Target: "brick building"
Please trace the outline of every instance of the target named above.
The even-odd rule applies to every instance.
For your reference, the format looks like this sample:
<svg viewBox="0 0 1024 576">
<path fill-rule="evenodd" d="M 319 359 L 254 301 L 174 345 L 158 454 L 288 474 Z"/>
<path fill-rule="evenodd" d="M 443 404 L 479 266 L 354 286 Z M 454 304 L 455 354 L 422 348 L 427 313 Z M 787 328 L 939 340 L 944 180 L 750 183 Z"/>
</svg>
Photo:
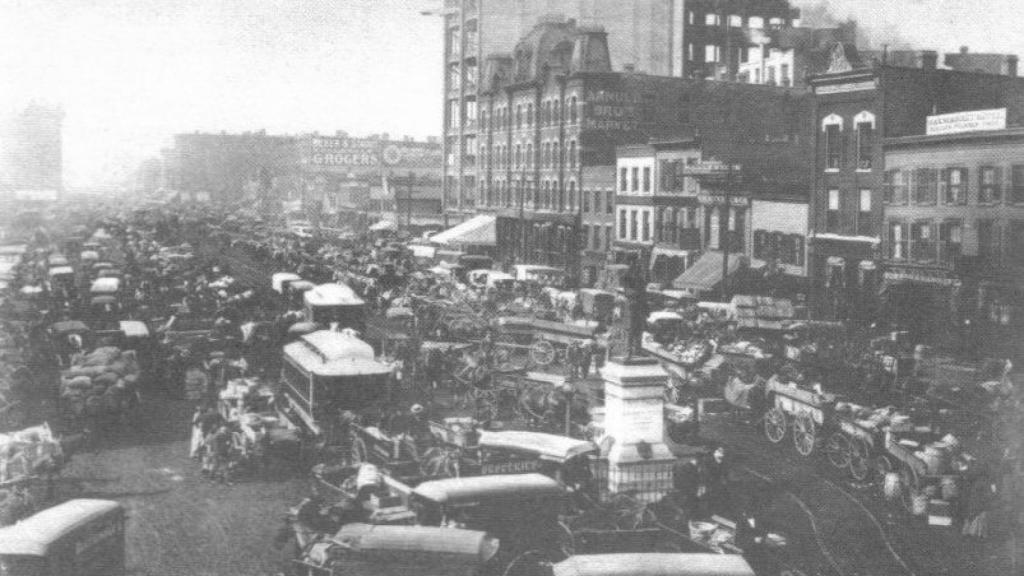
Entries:
<svg viewBox="0 0 1024 576">
<path fill-rule="evenodd" d="M 482 146 L 478 114 L 483 92 L 491 82 L 486 69 L 486 58 L 495 53 L 511 54 L 519 42 L 540 20 L 557 23 L 569 17 L 581 26 L 602 26 L 608 33 L 607 43 L 610 69 L 620 71 L 631 70 L 652 75 L 703 79 L 708 78 L 733 79 L 739 62 L 745 59 L 753 37 L 762 31 L 789 27 L 798 23 L 799 11 L 792 8 L 787 0 L 629 0 L 445 0 L 441 12 L 444 33 L 443 144 L 446 214 L 450 220 L 462 220 L 475 213 L 480 182 L 478 148 Z"/>
<path fill-rule="evenodd" d="M 988 108 L 1006 108 L 1008 126 L 1019 126 L 1024 120 L 1024 81 L 1013 77 L 927 68 L 914 68 L 879 65 L 857 67 L 847 57 L 841 44 L 833 51 L 830 70 L 809 80 L 813 91 L 814 159 L 810 231 L 810 272 L 812 283 L 812 312 L 827 318 L 858 318 L 867 321 L 880 315 L 883 261 L 885 140 L 925 134 L 927 118 L 931 115 Z M 928 172 L 926 178 L 938 177 L 937 173 Z M 933 187 L 930 180 L 920 186 Z"/>
<path fill-rule="evenodd" d="M 967 123 L 965 132 L 887 138 L 884 142 L 885 158 L 884 236 L 883 240 L 884 282 L 883 302 L 894 319 L 904 325 L 921 327 L 922 331 L 958 337 L 966 319 L 981 332 L 973 335 L 991 343 L 1016 341 L 1010 337 L 1024 326 L 1024 229 L 1024 127 L 998 129 L 998 121 L 994 130 L 975 130 Z M 972 123 L 978 116 L 1001 116 L 1000 110 L 956 115 Z"/>
<path fill-rule="evenodd" d="M 809 142 L 804 128 L 808 101 L 801 91 L 723 82 L 709 82 L 611 71 L 605 30 L 581 27 L 570 21 L 540 24 L 518 44 L 513 55 L 490 56 L 486 65 L 488 84 L 481 94 L 480 116 L 479 209 L 496 212 L 498 255 L 505 260 L 566 267 L 574 278 L 584 269 L 588 281 L 603 262 L 595 245 L 608 247 L 608 225 L 613 225 L 607 195 L 615 186 L 615 175 L 607 168 L 616 165 L 616 145 L 647 141 L 660 133 L 700 135 L 703 152 L 718 158 L 742 157 L 752 182 L 773 173 L 790 182 L 803 182 L 809 171 L 809 155 L 797 152 Z M 583 223 L 591 227 L 584 239 Z"/>
</svg>

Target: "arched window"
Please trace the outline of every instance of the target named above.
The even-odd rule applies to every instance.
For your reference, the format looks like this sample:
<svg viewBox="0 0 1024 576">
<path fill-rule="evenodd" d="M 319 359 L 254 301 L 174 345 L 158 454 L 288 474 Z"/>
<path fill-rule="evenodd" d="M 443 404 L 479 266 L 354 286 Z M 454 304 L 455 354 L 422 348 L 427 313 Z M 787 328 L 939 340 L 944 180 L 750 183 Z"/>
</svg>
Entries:
<svg viewBox="0 0 1024 576">
<path fill-rule="evenodd" d="M 533 168 L 534 162 L 534 152 L 532 143 L 528 143 L 526 147 L 526 158 L 525 160 L 526 168 L 529 169 Z"/>
<path fill-rule="evenodd" d="M 560 121 L 561 109 L 561 99 L 554 99 L 552 102 L 552 107 L 553 123 L 557 125 Z"/>
<path fill-rule="evenodd" d="M 522 105 L 517 105 L 515 111 L 516 116 L 515 123 L 517 129 L 521 128 L 523 119 L 523 109 Z"/>
<path fill-rule="evenodd" d="M 843 119 L 834 113 L 822 119 L 822 130 L 825 134 L 824 139 L 825 165 L 826 170 L 839 170 L 841 165 L 842 153 L 842 145 Z"/>
<path fill-rule="evenodd" d="M 577 164 L 577 145 L 575 140 L 571 140 L 569 144 L 568 155 L 567 161 L 570 169 L 575 169 Z"/>
<path fill-rule="evenodd" d="M 514 164 L 513 166 L 516 170 L 522 166 L 522 154 L 521 145 L 517 144 L 515 146 L 515 151 Z"/>
<path fill-rule="evenodd" d="M 572 96 L 569 100 L 569 120 L 570 124 L 576 124 L 578 119 L 578 111 L 577 109 L 578 101 L 576 96 Z"/>
<path fill-rule="evenodd" d="M 568 187 L 568 201 L 567 201 L 569 212 L 575 212 L 576 202 L 576 181 L 570 181 Z"/>
<path fill-rule="evenodd" d="M 533 126 L 534 120 L 534 106 L 532 102 L 527 105 L 527 110 L 526 123 L 527 127 Z"/>
<path fill-rule="evenodd" d="M 875 124 L 875 115 L 867 111 L 863 111 L 855 115 L 853 125 L 856 132 L 857 144 L 857 170 L 871 170 L 872 164 Z"/>
</svg>

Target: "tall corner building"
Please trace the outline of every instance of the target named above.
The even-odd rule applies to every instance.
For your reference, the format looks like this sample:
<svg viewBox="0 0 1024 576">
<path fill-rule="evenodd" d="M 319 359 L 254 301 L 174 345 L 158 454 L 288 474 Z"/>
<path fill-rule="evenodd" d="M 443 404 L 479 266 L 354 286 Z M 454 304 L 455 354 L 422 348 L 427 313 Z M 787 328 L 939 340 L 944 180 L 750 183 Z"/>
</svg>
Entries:
<svg viewBox="0 0 1024 576">
<path fill-rule="evenodd" d="M 442 17 L 444 30 L 443 155 L 445 164 L 444 203 L 446 216 L 452 224 L 476 212 L 479 194 L 477 170 L 478 110 L 484 59 L 495 54 L 512 54 L 517 42 L 540 22 L 570 19 L 580 26 L 602 26 L 607 33 L 612 69 L 633 71 L 657 76 L 733 79 L 748 47 L 755 45 L 760 31 L 796 25 L 800 13 L 785 0 L 444 0 Z"/>
</svg>

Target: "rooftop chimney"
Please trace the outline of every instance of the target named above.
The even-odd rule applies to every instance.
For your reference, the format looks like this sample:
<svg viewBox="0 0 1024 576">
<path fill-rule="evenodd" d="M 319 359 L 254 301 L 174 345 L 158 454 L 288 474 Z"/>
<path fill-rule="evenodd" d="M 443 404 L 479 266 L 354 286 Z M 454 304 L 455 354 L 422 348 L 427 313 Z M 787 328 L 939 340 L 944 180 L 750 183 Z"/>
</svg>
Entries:
<svg viewBox="0 0 1024 576">
<path fill-rule="evenodd" d="M 571 67 L 573 71 L 600 72 L 611 72 L 611 65 L 607 37 L 607 33 L 603 27 L 595 26 L 593 27 L 581 27 L 575 41 Z"/>
<path fill-rule="evenodd" d="M 920 57 L 921 61 L 920 65 L 922 69 L 929 70 L 933 70 L 937 68 L 937 62 L 938 56 L 936 51 L 928 50 L 923 50 Z"/>
<path fill-rule="evenodd" d="M 969 50 L 968 46 L 961 46 L 959 50 L 961 54 L 966 54 L 970 51 Z"/>
</svg>

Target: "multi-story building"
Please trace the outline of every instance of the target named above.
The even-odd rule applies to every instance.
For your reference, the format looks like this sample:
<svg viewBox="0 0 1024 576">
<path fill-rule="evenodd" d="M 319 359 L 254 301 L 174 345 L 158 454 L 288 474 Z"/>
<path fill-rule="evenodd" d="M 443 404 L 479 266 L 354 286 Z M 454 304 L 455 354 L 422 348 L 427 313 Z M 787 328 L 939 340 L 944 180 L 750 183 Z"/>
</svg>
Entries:
<svg viewBox="0 0 1024 576">
<path fill-rule="evenodd" d="M 276 178 L 296 172 L 298 168 L 297 137 L 268 135 L 263 131 L 238 134 L 218 133 L 188 133 L 174 135 L 174 147 L 164 150 L 164 188 L 191 196 L 197 194 L 216 199 L 240 199 L 246 192 L 247 186 L 260 179 L 262 173 Z"/>
<path fill-rule="evenodd" d="M 805 249 L 807 222 L 807 183 L 787 178 L 780 172 L 758 171 L 756 180 L 750 171 L 735 165 L 731 180 L 726 166 L 717 157 L 747 160 L 724 149 L 711 153 L 717 141 L 710 139 L 706 150 L 701 140 L 690 138 L 655 141 L 651 144 L 621 146 L 618 150 L 618 177 L 616 244 L 618 250 L 640 253 L 643 262 L 648 264 L 650 283 L 663 286 L 684 287 L 696 293 L 711 291 L 722 279 L 723 263 L 734 273 L 743 261 L 760 267 L 770 265 L 780 274 L 800 279 L 806 276 Z M 806 146 L 789 145 L 792 166 L 808 151 Z M 785 284 L 790 288 L 801 290 L 800 281 Z M 774 181 L 787 181 L 781 187 Z"/>
<path fill-rule="evenodd" d="M 837 45 L 829 72 L 810 78 L 813 91 L 814 151 L 814 174 L 811 200 L 810 255 L 813 313 L 826 317 L 872 319 L 878 311 L 884 229 L 883 215 L 885 154 L 882 140 L 924 134 L 928 116 L 984 108 L 1007 108 L 1007 125 L 1016 126 L 1024 123 L 1024 81 L 1007 76 L 923 68 L 909 68 L 875 64 L 869 67 L 854 67 L 845 57 L 843 45 Z M 927 171 L 916 185 L 927 191 L 938 186 L 938 172 Z"/>
<path fill-rule="evenodd" d="M 443 144 L 446 213 L 451 220 L 462 220 L 476 212 L 480 176 L 478 172 L 479 125 L 478 114 L 482 91 L 491 79 L 486 76 L 484 61 L 492 54 L 511 54 L 519 41 L 538 21 L 557 22 L 569 17 L 581 26 L 602 26 L 608 32 L 609 62 L 613 70 L 627 70 L 659 76 L 734 79 L 739 62 L 745 58 L 747 48 L 753 44 L 752 36 L 762 30 L 788 27 L 798 22 L 799 14 L 786 0 L 582 0 L 571 2 L 552 0 L 444 0 L 442 13 L 444 35 Z"/>
<path fill-rule="evenodd" d="M 1018 68 L 1018 56 L 1011 54 L 979 53 L 970 53 L 968 47 L 963 46 L 958 53 L 945 53 L 943 62 L 946 67 L 955 70 L 1012 76 L 1017 76 Z"/>
<path fill-rule="evenodd" d="M 63 190 L 62 128 L 64 113 L 60 107 L 33 103 L 0 124 L 0 195 L 10 199 L 51 201 L 59 198 Z"/>
<path fill-rule="evenodd" d="M 655 134 L 699 133 L 706 154 L 743 157 L 751 174 L 778 173 L 791 180 L 801 180 L 808 172 L 807 155 L 791 153 L 809 142 L 803 127 L 807 101 L 799 91 L 724 82 L 709 82 L 611 71 L 604 29 L 582 28 L 571 22 L 540 24 L 520 42 L 512 56 L 496 55 L 487 60 L 485 73 L 491 80 L 480 96 L 480 192 L 477 203 L 481 209 L 497 212 L 497 248 L 504 259 L 566 267 L 577 278 L 583 264 L 589 281 L 603 261 L 593 248 L 594 226 L 601 226 L 599 245 L 607 246 L 609 218 L 608 192 L 614 185 L 615 146 L 648 140 Z M 603 192 L 604 214 L 594 214 L 594 192 Z M 589 251 L 581 240 L 583 223 L 591 227 Z"/>
<path fill-rule="evenodd" d="M 754 46 L 750 47 L 743 61 L 738 64 L 737 78 L 738 82 L 784 86 L 806 86 L 806 77 L 827 71 L 833 46 L 837 43 L 844 43 L 848 54 L 854 51 L 855 29 L 850 27 L 818 29 L 799 27 L 767 31 Z"/>
<path fill-rule="evenodd" d="M 1009 337 L 1024 325 L 1024 236 L 1024 127 L 1002 128 L 1005 109 L 933 117 L 931 134 L 887 138 L 884 142 L 886 191 L 884 199 L 884 232 L 882 256 L 884 263 L 884 294 L 889 313 L 902 324 L 936 334 L 949 333 L 956 321 L 968 320 L 989 336 L 990 343 L 1015 339 Z"/>
</svg>

